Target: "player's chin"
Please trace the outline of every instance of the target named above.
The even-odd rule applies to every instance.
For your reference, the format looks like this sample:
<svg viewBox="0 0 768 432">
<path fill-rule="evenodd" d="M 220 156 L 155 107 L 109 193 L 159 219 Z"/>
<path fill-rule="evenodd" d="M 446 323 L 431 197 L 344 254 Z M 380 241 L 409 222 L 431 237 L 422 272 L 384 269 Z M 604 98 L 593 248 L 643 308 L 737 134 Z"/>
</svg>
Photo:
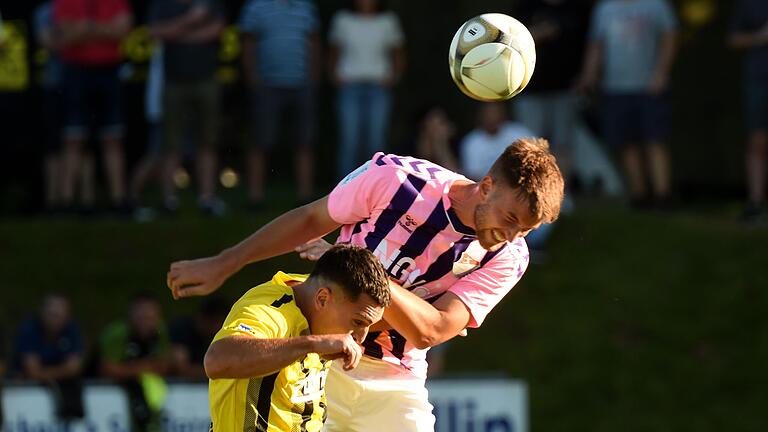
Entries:
<svg viewBox="0 0 768 432">
<path fill-rule="evenodd" d="M 493 234 L 492 230 L 485 230 L 480 232 L 478 236 L 478 241 L 481 246 L 485 249 L 491 251 L 495 250 L 505 242 L 499 242 Z"/>
</svg>

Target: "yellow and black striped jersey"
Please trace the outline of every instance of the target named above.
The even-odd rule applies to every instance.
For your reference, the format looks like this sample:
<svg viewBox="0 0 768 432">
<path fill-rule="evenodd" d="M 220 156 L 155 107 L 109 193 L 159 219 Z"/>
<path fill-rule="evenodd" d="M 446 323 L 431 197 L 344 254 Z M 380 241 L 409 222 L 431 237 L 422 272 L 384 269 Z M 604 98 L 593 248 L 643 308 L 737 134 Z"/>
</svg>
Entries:
<svg viewBox="0 0 768 432">
<path fill-rule="evenodd" d="M 314 352 L 271 375 L 246 379 L 214 379 L 209 381 L 209 399 L 212 422 L 211 430 L 217 432 L 252 431 L 267 432 L 312 432 L 321 430 L 326 416 L 326 402 L 324 388 L 330 362 L 322 359 Z M 215 336 L 214 341 L 234 335 L 243 335 L 259 338 L 286 338 L 309 334 L 309 325 L 295 302 L 293 289 L 288 284 L 292 282 L 303 282 L 308 276 L 278 272 L 271 281 L 251 289 L 235 303 L 222 328 Z"/>
</svg>

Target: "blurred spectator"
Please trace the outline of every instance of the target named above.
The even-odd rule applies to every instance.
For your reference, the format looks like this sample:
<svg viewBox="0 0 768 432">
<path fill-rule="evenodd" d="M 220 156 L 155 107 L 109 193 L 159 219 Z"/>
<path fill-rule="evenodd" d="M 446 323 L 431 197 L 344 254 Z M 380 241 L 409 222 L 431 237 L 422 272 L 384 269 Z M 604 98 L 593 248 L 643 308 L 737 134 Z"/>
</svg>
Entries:
<svg viewBox="0 0 768 432">
<path fill-rule="evenodd" d="M 155 214 L 151 208 L 142 205 L 141 194 L 147 183 L 153 178 L 158 179 L 162 186 L 165 179 L 163 171 L 164 166 L 162 154 L 163 133 L 162 124 L 163 111 L 162 102 L 164 81 L 163 66 L 163 47 L 161 43 L 154 43 L 153 52 L 149 64 L 145 93 L 145 118 L 148 126 L 147 135 L 147 149 L 132 174 L 129 189 L 130 198 L 134 209 L 134 219 L 141 222 L 153 219 Z M 170 196 L 175 196 L 172 191 Z M 175 206 L 177 202 L 171 203 Z"/>
<path fill-rule="evenodd" d="M 198 185 L 198 205 L 204 213 L 213 216 L 222 216 L 225 211 L 225 204 L 216 197 L 217 169 L 217 158 L 216 143 L 218 132 L 220 105 L 220 91 L 216 78 L 218 63 L 219 39 L 225 25 L 223 4 L 218 0 L 153 0 L 150 6 L 149 18 L 151 35 L 163 42 L 163 66 L 164 80 L 163 97 L 165 165 L 163 169 L 163 195 L 165 208 L 173 211 L 178 207 L 173 179 L 173 172 L 179 164 L 180 155 L 185 137 L 190 134 L 196 141 L 197 147 L 195 160 Z"/>
<path fill-rule="evenodd" d="M 478 127 L 468 133 L 463 139 L 460 146 L 460 162 L 463 174 L 474 180 L 480 180 L 486 175 L 497 158 L 510 145 L 519 138 L 536 136 L 531 130 L 521 123 L 508 120 L 506 106 L 502 103 L 482 103 L 478 111 Z"/>
<path fill-rule="evenodd" d="M 65 419 L 81 418 L 83 414 L 81 377 L 82 373 L 84 348 L 82 336 L 78 325 L 72 320 L 69 299 L 55 293 L 44 297 L 38 316 L 21 323 L 14 342 L 15 366 L 21 378 L 39 381 L 51 387 L 55 396 L 58 416 Z"/>
<path fill-rule="evenodd" d="M 482 103 L 478 113 L 478 127 L 471 131 L 465 136 L 460 145 L 460 164 L 462 168 L 462 173 L 473 180 L 479 181 L 487 174 L 494 162 L 508 146 L 520 138 L 537 136 L 526 125 L 508 120 L 505 103 Z M 544 224 L 526 236 L 526 242 L 532 254 L 531 259 L 535 262 L 541 258 L 542 250 L 554 224 Z"/>
<path fill-rule="evenodd" d="M 58 57 L 58 46 L 55 29 L 53 23 L 53 1 L 49 1 L 37 6 L 34 15 L 34 23 L 36 38 L 39 45 L 47 51 L 41 88 L 43 93 L 42 106 L 46 147 L 45 151 L 43 172 L 45 193 L 44 200 L 45 209 L 49 212 L 56 212 L 61 205 L 62 172 L 61 155 L 61 98 L 60 94 L 61 66 Z"/>
<path fill-rule="evenodd" d="M 525 0 L 520 10 L 520 18 L 530 31 L 536 43 L 536 69 L 535 76 L 524 92 L 515 98 L 512 107 L 516 119 L 530 128 L 538 135 L 548 139 L 564 177 L 567 181 L 571 175 L 577 116 L 577 95 L 572 91 L 581 68 L 589 21 L 590 3 L 583 0 Z"/>
<path fill-rule="evenodd" d="M 611 145 L 619 147 L 633 205 L 643 207 L 651 204 L 658 208 L 668 208 L 671 191 L 671 164 L 669 152 L 665 142 L 669 131 L 669 107 L 667 101 L 667 93 L 670 71 L 675 53 L 677 22 L 673 10 L 666 0 L 601 0 L 593 12 L 587 51 L 579 87 L 583 90 L 594 89 L 602 72 L 599 86 L 602 91 L 604 118 L 604 139 Z M 647 159 L 644 164 L 643 149 Z M 652 187 L 649 194 L 647 183 Z"/>
<path fill-rule="evenodd" d="M 208 380 L 203 366 L 203 360 L 207 349 L 216 333 L 220 330 L 230 308 L 228 303 L 219 298 L 209 297 L 204 299 L 197 316 L 180 318 L 170 325 L 170 336 L 173 348 L 173 374 L 180 377 L 203 380 Z"/>
<path fill-rule="evenodd" d="M 255 138 L 248 155 L 248 199 L 253 209 L 259 209 L 264 203 L 265 159 L 276 143 L 281 117 L 287 111 L 291 113 L 290 129 L 293 133 L 291 145 L 295 146 L 294 161 L 298 200 L 303 203 L 311 200 L 313 193 L 313 144 L 315 137 L 315 89 L 320 73 L 320 48 L 319 23 L 314 2 L 307 0 L 249 0 L 243 9 L 240 19 L 240 27 L 243 33 L 243 64 L 246 81 L 251 89 Z"/>
<path fill-rule="evenodd" d="M 459 171 L 459 166 L 454 149 L 454 142 L 456 134 L 456 126 L 449 118 L 444 108 L 438 105 L 431 105 L 420 114 L 416 121 L 413 147 L 407 153 L 433 162 L 452 171 Z"/>
<path fill-rule="evenodd" d="M 157 381 L 157 377 L 166 374 L 169 369 L 170 342 L 162 320 L 162 314 L 158 302 L 150 296 L 142 294 L 135 297 L 130 304 L 127 322 L 116 322 L 107 327 L 101 335 L 100 347 L 101 372 L 104 377 L 116 380 L 122 384 L 128 394 L 133 425 L 133 430 L 142 431 L 156 428 L 160 406 L 154 406 L 151 384 Z"/>
<path fill-rule="evenodd" d="M 768 161 L 768 3 L 764 0 L 740 0 L 737 5 L 735 14 L 732 19 L 729 42 L 732 48 L 745 50 L 743 74 L 744 115 L 748 134 L 746 161 L 748 200 L 743 216 L 746 221 L 756 221 L 765 213 L 766 185 L 766 172 Z"/>
<path fill-rule="evenodd" d="M 62 199 L 65 206 L 72 206 L 75 184 L 82 168 L 82 154 L 89 137 L 88 132 L 93 119 L 98 119 L 104 166 L 108 181 L 112 207 L 123 212 L 126 208 L 125 177 L 125 159 L 123 145 L 124 130 L 121 109 L 120 84 L 117 70 L 121 60 L 119 43 L 132 27 L 132 14 L 129 3 L 125 0 L 102 0 L 95 2 L 80 0 L 53 0 L 53 11 L 57 42 L 63 66 L 61 82 L 64 99 L 63 162 L 63 180 Z"/>
<path fill-rule="evenodd" d="M 354 10 L 341 10 L 334 15 L 330 30 L 330 64 L 332 80 L 338 86 L 339 110 L 338 120 L 340 138 L 338 176 L 342 178 L 377 151 L 384 151 L 387 143 L 387 132 L 392 102 L 391 89 L 399 82 L 405 68 L 404 38 L 397 15 L 390 11 L 383 11 L 379 0 L 354 0 Z"/>
</svg>

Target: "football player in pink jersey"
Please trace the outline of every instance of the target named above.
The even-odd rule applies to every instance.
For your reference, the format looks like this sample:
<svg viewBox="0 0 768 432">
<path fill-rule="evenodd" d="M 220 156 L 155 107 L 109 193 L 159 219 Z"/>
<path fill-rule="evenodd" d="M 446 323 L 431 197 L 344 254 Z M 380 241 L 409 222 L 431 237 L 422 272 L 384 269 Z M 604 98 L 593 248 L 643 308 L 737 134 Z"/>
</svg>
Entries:
<svg viewBox="0 0 768 432">
<path fill-rule="evenodd" d="M 328 196 L 278 217 L 238 244 L 212 257 L 172 263 L 166 281 L 175 298 L 209 294 L 245 265 L 297 250 L 306 258 L 322 247 L 314 241 L 341 227 L 337 242 L 355 244 L 368 248 L 381 260 L 391 279 L 392 302 L 384 314 L 384 320 L 372 328 L 363 345 L 366 353 L 358 368 L 349 372 L 333 367 L 327 387 L 328 430 L 426 431 L 434 429 L 434 418 L 425 387 L 427 349 L 455 337 L 467 327 L 479 327 L 489 312 L 521 278 L 530 260 L 524 236 L 541 224 L 556 220 L 563 196 L 564 181 L 546 140 L 525 137 L 511 144 L 498 158 L 486 176 L 479 183 L 422 159 L 379 153 L 340 182 Z"/>
</svg>

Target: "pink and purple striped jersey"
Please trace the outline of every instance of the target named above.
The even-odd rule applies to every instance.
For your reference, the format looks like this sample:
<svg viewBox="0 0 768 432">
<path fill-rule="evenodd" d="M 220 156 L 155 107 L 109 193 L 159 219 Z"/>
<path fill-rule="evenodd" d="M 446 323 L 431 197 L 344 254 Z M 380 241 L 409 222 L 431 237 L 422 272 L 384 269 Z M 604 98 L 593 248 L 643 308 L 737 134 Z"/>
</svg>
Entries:
<svg viewBox="0 0 768 432">
<path fill-rule="evenodd" d="M 471 313 L 470 327 L 479 327 L 490 311 L 519 281 L 528 265 L 529 255 L 525 241 L 521 238 L 492 252 L 481 247 L 473 230 L 460 222 L 451 206 L 448 193 L 452 184 L 458 180 L 468 181 L 465 177 L 425 160 L 380 153 L 342 180 L 329 195 L 328 209 L 331 217 L 343 226 L 337 242 L 355 244 L 368 248 L 380 259 L 392 279 L 428 302 L 433 302 L 449 291 L 459 297 Z M 417 349 L 395 330 L 370 333 L 364 343 L 365 354 L 406 368 L 411 374 L 422 378 L 426 376 L 425 350 Z"/>
</svg>

